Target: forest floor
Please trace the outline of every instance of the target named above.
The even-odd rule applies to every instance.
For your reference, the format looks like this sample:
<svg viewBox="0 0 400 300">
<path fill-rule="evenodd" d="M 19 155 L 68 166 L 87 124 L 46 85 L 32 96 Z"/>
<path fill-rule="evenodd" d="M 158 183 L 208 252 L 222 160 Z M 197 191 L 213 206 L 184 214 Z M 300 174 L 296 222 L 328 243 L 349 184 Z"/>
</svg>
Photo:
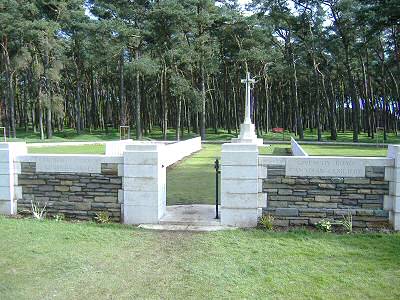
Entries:
<svg viewBox="0 0 400 300">
<path fill-rule="evenodd" d="M 18 130 L 17 135 L 18 139 L 9 139 L 12 141 L 26 141 L 27 143 L 48 142 L 64 142 L 79 141 L 90 142 L 116 140 L 120 139 L 119 131 L 115 129 L 110 129 L 108 133 L 99 130 L 85 131 L 79 135 L 72 129 L 66 129 L 62 132 L 55 131 L 52 139 L 40 140 L 40 134 L 31 132 L 32 131 L 26 132 L 23 130 Z M 211 142 L 216 141 L 221 142 L 230 140 L 238 135 L 236 132 L 229 133 L 225 130 L 219 129 L 217 133 L 212 129 L 207 130 L 206 140 Z M 352 143 L 352 131 L 342 132 L 338 132 L 338 136 L 336 141 L 330 140 L 330 132 L 327 131 L 322 133 L 322 142 L 337 142 Z M 261 136 L 266 141 L 290 141 L 291 135 L 298 140 L 300 139 L 293 133 L 285 132 L 284 134 L 270 132 Z M 375 144 L 384 142 L 383 137 L 383 133 L 379 132 L 373 139 L 369 137 L 364 133 L 359 134 L 359 142 Z M 145 139 L 163 140 L 163 136 L 161 130 L 157 128 L 154 128 L 151 133 L 145 135 Z M 396 135 L 393 133 L 388 133 L 387 144 L 400 144 L 400 135 Z M 316 131 L 305 130 L 305 136 L 303 141 L 317 141 Z M 169 129 L 167 133 L 167 140 L 175 140 L 175 130 Z M 185 132 L 182 137 L 182 139 L 186 139 L 198 136 L 194 133 L 189 133 Z M 134 129 L 131 129 L 131 137 L 134 138 Z"/>
<path fill-rule="evenodd" d="M 0 251 L 1 255 L 0 282 L 0 293 L 2 299 L 83 299 L 87 298 L 106 299 L 225 299 L 366 299 L 400 299 L 400 234 L 387 234 L 379 233 L 342 235 L 298 230 L 287 232 L 269 232 L 258 229 L 225 231 L 205 233 L 151 231 L 118 224 L 101 225 L 89 222 L 38 221 L 31 219 L 11 219 L 0 216 Z"/>
</svg>

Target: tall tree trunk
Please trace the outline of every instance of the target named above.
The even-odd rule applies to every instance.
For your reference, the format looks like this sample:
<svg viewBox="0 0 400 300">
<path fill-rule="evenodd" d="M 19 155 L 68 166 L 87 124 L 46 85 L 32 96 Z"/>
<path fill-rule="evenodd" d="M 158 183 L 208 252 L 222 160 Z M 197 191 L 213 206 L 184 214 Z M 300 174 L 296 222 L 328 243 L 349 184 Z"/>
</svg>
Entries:
<svg viewBox="0 0 400 300">
<path fill-rule="evenodd" d="M 78 135 L 81 134 L 82 129 L 81 126 L 82 125 L 81 118 L 81 87 L 82 83 L 80 77 L 80 73 L 81 72 L 77 71 L 77 81 L 75 101 L 75 117 L 76 115 L 75 121 L 76 131 Z"/>
<path fill-rule="evenodd" d="M 267 75 L 265 75 L 264 78 L 264 86 L 266 102 L 265 117 L 266 117 L 265 124 L 265 132 L 268 133 L 270 128 L 269 125 L 270 121 L 269 108 L 269 94 L 268 92 L 269 88 L 267 79 Z"/>
<path fill-rule="evenodd" d="M 40 136 L 41 140 L 43 140 L 45 139 L 43 121 L 43 111 L 42 98 L 42 94 L 41 83 L 39 83 L 38 98 L 38 104 L 39 120 L 39 124 Z"/>
<path fill-rule="evenodd" d="M 304 140 L 304 135 L 302 117 L 300 113 L 299 105 L 298 92 L 298 82 L 296 64 L 293 52 L 291 48 L 291 52 L 292 64 L 294 73 L 293 74 L 294 94 L 295 114 L 297 131 L 299 135 L 300 140 Z"/>
<path fill-rule="evenodd" d="M 201 97 L 201 108 L 200 115 L 201 113 L 200 120 L 200 135 L 202 140 L 206 140 L 206 97 L 205 78 L 205 72 L 203 62 L 201 62 L 200 69 L 200 77 Z"/>
<path fill-rule="evenodd" d="M 48 104 L 47 111 L 47 118 L 46 122 L 47 128 L 47 138 L 50 139 L 53 137 L 52 124 L 52 99 L 50 99 Z"/>
<path fill-rule="evenodd" d="M 126 112 L 127 108 L 125 95 L 124 80 L 124 50 L 121 50 L 119 64 L 119 88 L 120 108 L 120 126 L 126 126 L 127 122 L 127 116 Z"/>
<path fill-rule="evenodd" d="M 9 134 L 10 137 L 16 138 L 16 131 L 15 108 L 15 98 L 13 86 L 13 73 L 11 69 L 11 65 L 8 50 L 8 43 L 7 36 L 3 36 L 3 41 L 1 45 L 3 49 L 2 54 L 3 52 L 3 58 L 5 70 L 5 74 L 6 82 L 8 93 L 8 108 L 7 115 L 8 113 Z"/>
<path fill-rule="evenodd" d="M 345 47 L 345 66 L 347 74 L 348 80 L 348 89 L 349 93 L 351 96 L 352 108 L 353 130 L 353 142 L 357 142 L 359 141 L 358 137 L 359 131 L 359 118 L 360 112 L 359 101 L 358 96 L 356 90 L 357 88 L 354 82 L 354 80 L 350 64 L 349 53 L 348 47 L 346 45 Z"/>
<path fill-rule="evenodd" d="M 232 120 L 232 112 L 231 101 L 229 101 L 228 86 L 228 78 L 227 71 L 228 73 L 226 62 L 224 62 L 224 97 L 226 120 L 226 125 L 228 132 L 228 134 L 231 134 Z"/>
<path fill-rule="evenodd" d="M 165 64 L 164 65 L 163 70 L 161 74 L 161 86 L 160 84 L 161 91 L 161 95 L 163 107 L 163 134 L 163 139 L 167 141 L 168 121 L 168 112 L 167 93 L 167 70 Z"/>
<path fill-rule="evenodd" d="M 49 82 L 48 77 L 49 59 L 49 55 L 46 49 L 43 59 L 43 85 L 44 91 L 42 91 L 46 96 L 47 101 L 46 105 L 47 111 L 46 117 L 47 115 L 46 122 L 46 135 L 48 139 L 51 139 L 53 135 L 52 128 L 52 94 L 50 90 Z M 43 115 L 43 112 L 44 108 L 42 108 L 41 111 Z"/>
<path fill-rule="evenodd" d="M 336 111 L 336 98 L 335 94 L 332 80 L 330 80 L 331 95 L 330 106 L 330 117 L 329 115 L 330 120 L 331 134 L 331 139 L 333 140 L 337 140 L 337 130 Z"/>
<path fill-rule="evenodd" d="M 182 105 L 182 101 L 181 97 L 178 97 L 177 104 L 177 111 L 176 128 L 176 140 L 179 141 L 180 141 L 180 137 L 181 121 L 181 115 Z"/>
<path fill-rule="evenodd" d="M 335 4 L 331 4 L 330 7 L 335 23 L 337 27 L 344 47 L 345 57 L 345 61 L 344 63 L 347 75 L 348 86 L 347 87 L 348 95 L 350 95 L 352 104 L 353 133 L 353 142 L 358 142 L 359 128 L 359 100 L 357 92 L 357 88 L 355 84 L 350 63 L 350 43 L 347 36 L 343 30 L 341 21 L 337 11 L 336 10 L 336 1 Z"/>
</svg>

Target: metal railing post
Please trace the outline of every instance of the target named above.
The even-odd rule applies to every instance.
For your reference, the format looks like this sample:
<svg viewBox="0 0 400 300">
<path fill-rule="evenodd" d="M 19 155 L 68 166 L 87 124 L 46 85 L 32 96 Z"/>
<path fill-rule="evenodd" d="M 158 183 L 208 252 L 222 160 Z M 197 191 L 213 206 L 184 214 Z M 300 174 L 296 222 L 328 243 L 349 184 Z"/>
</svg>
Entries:
<svg viewBox="0 0 400 300">
<path fill-rule="evenodd" d="M 219 219 L 219 186 L 219 182 L 220 166 L 218 158 L 217 160 L 216 158 L 214 167 L 216 171 L 216 197 L 215 201 L 216 209 L 216 219 Z"/>
</svg>

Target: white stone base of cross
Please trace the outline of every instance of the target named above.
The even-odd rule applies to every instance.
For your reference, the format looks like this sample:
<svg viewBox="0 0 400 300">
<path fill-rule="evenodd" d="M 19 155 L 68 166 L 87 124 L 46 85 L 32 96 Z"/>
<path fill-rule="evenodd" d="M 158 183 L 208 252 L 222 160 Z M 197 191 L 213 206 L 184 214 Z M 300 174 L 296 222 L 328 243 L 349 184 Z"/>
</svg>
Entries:
<svg viewBox="0 0 400 300">
<path fill-rule="evenodd" d="M 259 146 L 263 146 L 263 139 L 257 137 L 255 133 L 255 125 L 253 124 L 244 123 L 240 125 L 240 134 L 238 138 L 234 138 L 232 139 L 232 143 L 242 143 L 255 144 Z"/>
<path fill-rule="evenodd" d="M 247 71 L 246 78 L 240 81 L 246 84 L 246 93 L 245 114 L 245 118 L 244 123 L 240 125 L 240 134 L 238 138 L 232 139 L 232 143 L 246 143 L 255 144 L 261 146 L 263 145 L 263 139 L 257 138 L 255 131 L 255 125 L 251 121 L 250 103 L 251 95 L 251 84 L 255 84 L 255 80 L 250 77 L 250 73 Z"/>
</svg>

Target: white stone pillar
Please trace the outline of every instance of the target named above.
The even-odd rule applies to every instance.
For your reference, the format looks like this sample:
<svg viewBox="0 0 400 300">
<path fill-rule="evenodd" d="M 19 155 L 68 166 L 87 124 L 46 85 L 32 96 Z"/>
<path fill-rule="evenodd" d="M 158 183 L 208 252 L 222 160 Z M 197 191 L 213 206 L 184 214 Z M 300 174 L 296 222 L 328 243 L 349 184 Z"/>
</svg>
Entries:
<svg viewBox="0 0 400 300">
<path fill-rule="evenodd" d="M 164 166 L 163 154 L 165 145 L 161 144 L 138 144 L 134 145 L 127 145 L 124 154 L 124 175 L 123 179 L 124 201 L 124 224 L 154 224 L 158 223 L 160 218 L 164 215 L 166 207 L 166 166 Z"/>
<path fill-rule="evenodd" d="M 400 230 L 400 145 L 389 145 L 388 150 L 388 158 L 394 159 L 394 168 L 385 168 L 385 180 L 389 180 L 389 195 L 385 196 L 384 205 L 384 209 L 389 211 L 389 220 L 393 226 L 394 230 Z"/>
<path fill-rule="evenodd" d="M 259 213 L 258 204 L 258 147 L 254 144 L 242 144 L 231 143 L 222 145 L 221 174 L 221 224 L 226 226 L 247 227 L 254 227 L 257 225 Z"/>
<path fill-rule="evenodd" d="M 27 155 L 27 150 L 26 143 L 0 143 L 0 214 L 12 215 L 17 213 L 17 201 L 20 196 L 20 190 L 18 186 L 18 180 L 17 175 L 20 171 L 19 164 L 14 163 L 15 157 L 19 155 Z"/>
</svg>

